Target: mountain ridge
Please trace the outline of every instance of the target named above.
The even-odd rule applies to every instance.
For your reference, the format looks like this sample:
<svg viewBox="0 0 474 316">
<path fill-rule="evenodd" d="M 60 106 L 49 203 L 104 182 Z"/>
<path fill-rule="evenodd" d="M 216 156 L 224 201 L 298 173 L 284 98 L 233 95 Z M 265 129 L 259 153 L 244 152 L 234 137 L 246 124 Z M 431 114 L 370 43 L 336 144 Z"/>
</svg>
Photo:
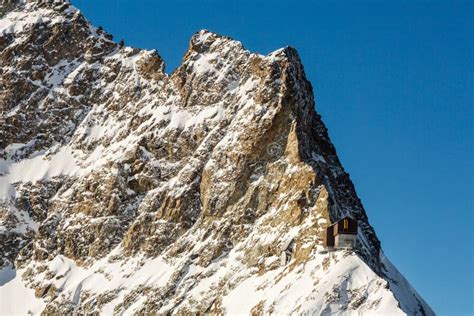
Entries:
<svg viewBox="0 0 474 316">
<path fill-rule="evenodd" d="M 4 299 L 7 291 L 27 293 L 34 312 L 57 313 L 81 312 L 153 313 L 291 313 L 380 313 L 434 314 L 426 304 L 383 255 L 378 240 L 350 179 L 340 163 L 320 116 L 315 111 L 311 85 L 306 79 L 301 61 L 295 49 L 287 47 L 264 56 L 246 51 L 240 42 L 202 29 L 192 36 L 181 65 L 169 75 L 164 72 L 164 62 L 156 50 L 148 51 L 122 46 L 113 42 L 111 36 L 90 24 L 77 9 L 67 3 L 30 3 L 13 7 L 3 16 L 0 24 L 2 119 L 0 144 L 1 240 L 3 248 L 0 265 L 7 282 L 0 282 L 0 297 Z M 355 251 L 323 252 L 322 235 L 327 224 L 348 215 L 360 221 L 359 243 Z M 292 259 L 286 267 L 278 264 L 279 246 L 289 239 L 296 241 Z"/>
</svg>

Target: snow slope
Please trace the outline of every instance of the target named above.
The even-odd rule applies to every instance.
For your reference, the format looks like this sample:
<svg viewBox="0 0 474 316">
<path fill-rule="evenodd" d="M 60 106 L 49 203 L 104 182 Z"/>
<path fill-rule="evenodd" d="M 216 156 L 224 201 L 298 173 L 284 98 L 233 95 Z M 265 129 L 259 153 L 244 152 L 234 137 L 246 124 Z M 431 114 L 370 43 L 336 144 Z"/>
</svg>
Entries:
<svg viewBox="0 0 474 316">
<path fill-rule="evenodd" d="M 106 32 L 91 25 L 77 9 L 67 3 L 21 3 L 7 8 L 0 22 L 0 86 L 5 87 L 0 96 L 0 314 L 51 313 L 156 314 L 314 314 L 433 315 L 430 308 L 383 254 L 380 243 L 350 179 L 340 163 L 322 120 L 315 110 L 312 89 L 296 51 L 288 46 L 265 56 L 247 51 L 239 42 L 203 29 L 192 37 L 181 66 L 171 74 L 164 73 L 164 62 L 156 52 L 117 45 Z M 347 215 L 358 221 L 358 242 L 354 250 L 327 252 L 321 247 L 326 226 Z M 281 265 L 281 248 L 291 246 L 289 263 Z"/>
</svg>

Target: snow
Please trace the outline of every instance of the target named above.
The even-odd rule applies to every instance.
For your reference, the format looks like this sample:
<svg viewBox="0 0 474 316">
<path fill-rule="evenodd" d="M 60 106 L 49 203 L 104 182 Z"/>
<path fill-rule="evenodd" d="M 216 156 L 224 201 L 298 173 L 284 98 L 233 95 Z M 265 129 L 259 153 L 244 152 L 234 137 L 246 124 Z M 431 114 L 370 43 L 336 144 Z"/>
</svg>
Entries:
<svg viewBox="0 0 474 316">
<path fill-rule="evenodd" d="M 283 267 L 267 273 L 263 275 L 250 278 L 242 282 L 228 293 L 223 299 L 222 304 L 228 314 L 251 314 L 251 309 L 264 300 L 267 306 L 272 305 L 274 314 L 286 313 L 297 308 L 298 313 L 319 314 L 332 313 L 339 314 L 344 311 L 338 309 L 343 306 L 345 293 L 369 286 L 366 291 L 370 289 L 368 301 L 375 302 L 380 299 L 382 303 L 375 308 L 365 311 L 361 309 L 357 311 L 346 311 L 344 315 L 360 315 L 361 311 L 365 316 L 367 312 L 377 315 L 405 315 L 397 306 L 397 302 L 392 293 L 383 287 L 383 281 L 358 257 L 353 255 L 343 258 L 341 253 L 337 253 L 337 263 L 325 272 L 320 266 L 323 258 L 316 258 L 290 272 L 286 271 Z M 327 290 L 338 288 L 341 301 L 331 304 L 327 299 Z M 370 283 L 380 279 L 381 283 L 377 286 L 370 287 Z M 315 287 L 314 280 L 318 277 L 318 284 L 323 285 Z"/>
<path fill-rule="evenodd" d="M 281 48 L 277 50 L 276 50 L 265 56 L 266 59 L 272 62 L 276 62 L 282 60 L 284 54 L 285 48 Z"/>
<path fill-rule="evenodd" d="M 356 256 L 349 256 L 341 259 L 341 253 L 337 254 L 339 261 L 327 271 L 320 268 L 321 261 L 317 259 L 310 261 L 287 273 L 283 267 L 262 276 L 255 276 L 242 282 L 224 297 L 222 304 L 228 314 L 250 314 L 252 308 L 260 302 L 265 301 L 267 306 L 272 305 L 272 312 L 277 314 L 296 309 L 298 313 L 321 314 L 328 312 L 339 314 L 344 311 L 339 309 L 344 305 L 345 295 L 351 291 L 363 288 L 379 279 L 377 275 L 361 260 Z M 380 285 L 371 287 L 367 301 L 375 302 L 379 299 L 382 303 L 377 308 L 364 311 L 363 307 L 357 311 L 348 310 L 343 314 L 352 315 L 358 315 L 362 312 L 367 315 L 367 312 L 382 315 L 401 315 L 405 314 L 397 307 L 397 302 L 390 291 L 385 290 L 381 281 Z M 338 288 L 341 301 L 331 304 L 327 299 L 327 290 Z M 315 275 L 319 279 L 316 287 L 314 282 Z"/>
<path fill-rule="evenodd" d="M 224 112 L 224 108 L 222 106 L 216 105 L 218 106 L 212 106 L 206 107 L 202 110 L 193 118 L 187 121 L 185 125 L 185 128 L 189 127 L 203 123 L 206 119 L 212 119 L 218 121 L 220 121 L 223 117 Z"/>
<path fill-rule="evenodd" d="M 26 10 L 21 12 L 16 11 L 10 12 L 0 20 L 0 33 L 2 34 L 19 33 L 24 31 L 28 27 L 36 24 L 45 23 L 51 23 L 51 25 L 62 22 L 64 20 L 59 17 L 52 19 L 47 15 L 51 15 L 52 11 L 47 9 L 39 9 L 27 12 Z"/>
<path fill-rule="evenodd" d="M 46 305 L 43 301 L 35 297 L 34 290 L 26 287 L 22 281 L 20 276 L 22 271 L 17 271 L 11 267 L 7 267 L 0 271 L 0 315 L 23 315 L 30 314 L 39 315 Z"/>
<path fill-rule="evenodd" d="M 381 254 L 381 263 L 385 266 L 387 274 L 390 284 L 390 289 L 398 300 L 402 306 L 403 310 L 407 311 L 409 315 L 410 314 L 416 314 L 419 310 L 419 306 L 423 305 L 427 314 L 434 315 L 434 313 L 429 306 L 409 283 L 405 278 L 393 265 L 383 252 Z"/>
<path fill-rule="evenodd" d="M 194 37 L 194 42 L 197 44 L 201 44 L 205 42 L 212 34 L 212 33 L 207 30 L 200 30 Z"/>
<path fill-rule="evenodd" d="M 116 57 L 121 61 L 123 66 L 127 68 L 134 68 L 136 64 L 137 61 L 143 56 L 142 53 L 140 54 L 135 54 L 129 57 L 124 58 L 122 55 L 117 55 Z M 128 47 L 127 47 L 123 50 L 127 53 L 132 53 L 132 48 Z"/>
<path fill-rule="evenodd" d="M 0 200 L 8 198 L 15 195 L 15 191 L 12 184 L 18 182 L 33 182 L 45 179 L 50 179 L 53 177 L 61 175 L 72 175 L 76 174 L 81 170 L 69 146 L 64 146 L 55 154 L 48 157 L 44 151 L 39 152 L 33 157 L 16 162 L 11 160 L 0 160 L 0 174 L 4 175 L 0 177 Z"/>
<path fill-rule="evenodd" d="M 321 162 L 326 163 L 326 162 L 325 158 L 321 155 L 314 152 L 312 152 L 311 155 L 312 160 L 316 162 Z"/>
<path fill-rule="evenodd" d="M 258 78 L 254 77 L 250 77 L 250 78 L 246 80 L 242 86 L 240 88 L 238 92 L 238 95 L 244 100 L 246 101 L 242 102 L 245 104 L 248 99 L 252 94 L 248 92 L 254 91 L 253 90 L 259 85 L 257 84 L 261 81 Z"/>
<path fill-rule="evenodd" d="M 11 211 L 15 216 L 17 221 L 14 226 L 14 228 L 7 227 L 3 225 L 1 225 L 3 221 L 0 219 L 0 233 L 7 233 L 13 231 L 19 234 L 25 234 L 30 230 L 37 231 L 39 224 L 33 220 L 30 215 L 27 211 L 17 209 L 10 200 L 9 203 L 2 205 Z"/>
<path fill-rule="evenodd" d="M 156 123 L 163 121 L 170 121 L 165 129 L 189 129 L 196 125 L 202 124 L 206 122 L 206 120 L 219 121 L 224 117 L 224 108 L 218 104 L 212 106 L 196 107 L 193 111 L 172 106 L 160 106 L 153 108 L 150 104 L 139 111 L 139 116 L 145 116 L 151 113 Z"/>
<path fill-rule="evenodd" d="M 62 255 L 58 255 L 48 263 L 48 270 L 52 272 L 57 276 L 62 276 L 49 281 L 57 288 L 61 288 L 64 293 L 69 293 L 78 303 L 81 292 L 104 293 L 111 290 L 122 289 L 121 295 L 104 306 L 103 313 L 107 314 L 112 313 L 114 306 L 121 302 L 125 293 L 139 286 L 154 286 L 161 287 L 165 286 L 174 271 L 171 267 L 160 258 L 143 260 L 142 258 L 133 258 L 126 261 L 110 263 L 107 258 L 98 261 L 88 268 L 79 267 L 74 261 Z M 12 271 L 8 270 L 5 273 L 6 278 L 13 279 L 11 286 L 5 287 L 0 285 L 0 296 L 7 291 L 12 291 L 15 293 L 25 292 L 30 289 L 25 289 L 19 275 L 12 275 Z M 39 304 L 37 299 L 28 299 L 28 301 L 34 303 L 35 310 L 40 310 L 44 305 Z M 45 279 L 45 275 L 41 273 L 35 276 L 36 280 L 41 282 Z M 9 310 L 5 308 L 15 308 L 8 306 L 0 308 L 0 315 Z M 143 299 L 139 302 L 135 302 L 134 308 L 140 306 Z M 0 274 L 1 281 L 3 274 Z"/>
<path fill-rule="evenodd" d="M 287 174 L 290 176 L 293 174 L 297 173 L 299 171 L 300 167 L 297 165 L 293 165 L 289 164 L 287 168 L 286 173 Z"/>
<path fill-rule="evenodd" d="M 194 68 L 194 72 L 199 75 L 201 75 L 207 72 L 213 68 L 213 60 L 214 62 L 219 55 L 217 54 L 219 53 L 206 53 L 208 54 L 203 54 L 199 55 L 198 59 L 194 62 L 193 66 Z"/>
<path fill-rule="evenodd" d="M 12 143 L 8 145 L 4 150 L 7 154 L 7 155 L 11 155 L 18 150 L 22 149 L 28 146 L 28 144 L 22 143 Z"/>
<path fill-rule="evenodd" d="M 87 258 L 87 266 L 81 266 L 61 254 L 40 263 L 30 259 L 26 266 L 34 269 L 44 263 L 46 270 L 37 270 L 28 284 L 52 284 L 67 298 L 77 304 L 84 300 L 93 300 L 100 294 L 116 292 L 117 296 L 100 309 L 100 313 L 108 315 L 137 289 L 177 290 L 175 297 L 164 302 L 160 312 L 167 313 L 177 304 L 190 305 L 194 302 L 209 299 L 209 293 L 223 295 L 222 308 L 229 314 L 248 314 L 261 302 L 264 314 L 402 314 L 397 298 L 404 301 L 401 308 L 415 313 L 419 298 L 409 284 L 384 256 L 382 260 L 386 268 L 387 278 L 378 277 L 356 254 L 339 251 L 322 254 L 315 235 L 328 220 L 320 214 L 311 213 L 297 224 L 274 222 L 300 198 L 301 192 L 288 191 L 278 193 L 278 207 L 270 206 L 237 241 L 232 249 L 223 253 L 206 266 L 201 266 L 188 255 L 202 253 L 221 241 L 214 237 L 204 239 L 205 230 L 191 229 L 180 238 L 183 250 L 168 257 L 165 251 L 152 259 L 140 253 L 131 257 L 124 256 L 120 245 L 102 258 Z M 265 89 L 262 79 L 240 70 L 248 57 L 239 42 L 228 40 L 218 52 L 203 52 L 187 57 L 192 75 L 210 75 L 198 79 L 224 86 L 222 100 L 213 104 L 186 104 L 176 86 L 147 80 L 137 72 L 136 65 L 148 52 L 138 52 L 127 47 L 114 50 L 100 62 L 92 63 L 62 60 L 50 70 L 44 81 L 53 92 L 67 93 L 67 87 L 89 70 L 98 72 L 97 81 L 91 84 L 104 96 L 102 104 L 94 104 L 73 134 L 69 145 L 58 145 L 35 152 L 26 159 L 17 160 L 35 145 L 34 141 L 9 145 L 5 150 L 7 160 L 0 160 L 0 196 L 19 221 L 14 227 L 0 227 L 0 233 L 10 230 L 24 234 L 30 229 L 36 230 L 39 226 L 27 213 L 14 207 L 15 183 L 40 181 L 58 176 L 84 176 L 108 162 L 123 162 L 130 150 L 134 150 L 144 136 L 153 141 L 171 142 L 165 137 L 182 131 L 210 130 L 193 154 L 177 162 L 157 161 L 151 151 L 145 153 L 150 164 L 158 165 L 164 174 L 169 169 L 179 167 L 178 174 L 144 197 L 152 199 L 159 190 L 176 197 L 187 191 L 180 179 L 205 166 L 206 170 L 216 169 L 216 158 L 199 160 L 198 156 L 207 157 L 211 151 L 218 157 L 230 152 L 239 156 L 243 138 L 250 138 L 246 129 L 259 131 L 263 121 L 272 122 L 278 110 L 273 106 L 260 103 L 256 89 Z M 46 304 L 38 300 L 20 277 L 22 271 L 6 268 L 0 272 L 0 315 L 38 313 Z M 21 32 L 30 25 L 41 23 L 58 23 L 63 21 L 50 10 L 40 9 L 29 13 L 12 12 L 0 21 L 0 33 Z M 263 249 L 286 249 L 294 239 L 298 250 L 311 251 L 307 260 L 297 263 L 294 258 L 285 266 L 278 266 L 279 253 L 256 254 L 259 268 L 247 256 L 257 246 Z M 105 218 L 89 218 L 84 214 L 64 214 L 64 230 L 79 228 L 84 221 L 98 225 Z M 232 184 L 234 165 L 229 163 L 215 171 L 213 180 L 220 189 Z M 119 312 L 131 314 L 140 310 L 150 297 L 144 291 Z M 116 62 L 122 65 L 119 75 L 112 83 L 99 78 L 113 69 Z M 306 169 L 287 163 L 284 176 L 295 177 Z M 360 308 L 344 310 L 354 299 L 354 295 L 366 296 Z M 212 33 L 202 30 L 193 39 L 196 44 L 207 42 Z M 282 49 L 264 57 L 269 63 L 285 57 Z M 251 186 L 276 186 L 260 176 Z M 117 175 L 120 164 L 110 163 L 107 168 L 108 175 Z M 74 191 L 73 186 L 52 198 L 67 199 Z M 228 223 L 225 217 L 213 221 L 213 227 L 221 228 Z M 311 154 L 314 161 L 326 163 L 325 157 L 315 152 Z M 222 130 L 215 126 L 225 118 L 230 121 Z M 137 96 L 127 94 L 132 88 L 141 88 Z M 90 27 L 91 36 L 97 36 L 97 29 Z M 8 115 L 16 115 L 18 107 L 12 109 Z M 280 95 L 270 90 L 278 103 Z M 234 58 L 239 61 L 239 71 L 234 64 Z M 360 230 L 360 240 L 368 243 Z M 330 295 L 338 296 L 338 300 L 330 301 Z M 272 86 L 283 84 L 277 78 Z M 135 212 L 134 206 L 127 205 L 127 209 Z M 131 196 L 136 192 L 127 189 Z M 131 96 L 124 103 L 124 96 Z M 50 272 L 55 278 L 48 278 Z"/>
<path fill-rule="evenodd" d="M 394 295 L 407 295 L 406 287 L 410 285 L 399 274 L 384 256 L 383 262 L 388 266 L 389 276 L 394 281 L 390 283 L 390 290 L 397 286 L 393 294 L 386 285 L 387 281 L 376 275 L 358 256 L 353 254 L 347 255 L 342 251 L 315 256 L 305 263 L 291 269 L 287 265 L 259 275 L 254 270 L 243 267 L 239 261 L 238 250 L 232 250 L 227 259 L 213 263 L 206 268 L 191 264 L 183 277 L 183 284 L 189 280 L 199 280 L 198 285 L 190 290 L 188 295 L 197 298 L 205 294 L 208 289 L 219 284 L 219 280 L 228 275 L 232 276 L 228 283 L 237 285 L 227 289 L 222 300 L 222 307 L 228 315 L 250 314 L 253 308 L 263 301 L 267 309 L 271 305 L 273 314 L 285 314 L 291 311 L 313 314 L 376 315 L 404 315 Z M 147 286 L 158 288 L 165 286 L 180 263 L 170 265 L 161 258 L 146 259 L 138 257 L 119 262 L 109 262 L 107 258 L 98 261 L 87 269 L 78 266 L 71 260 L 63 256 L 57 256 L 48 263 L 48 270 L 60 277 L 50 280 L 56 288 L 62 288 L 64 293 L 70 293 L 78 303 L 82 292 L 95 293 L 104 293 L 110 290 L 119 289 L 119 295 L 101 308 L 103 314 L 112 314 L 116 305 L 122 302 L 127 293 L 140 286 Z M 14 269 L 6 268 L 0 272 L 0 314 L 26 313 L 30 311 L 34 314 L 39 313 L 45 305 L 43 301 L 35 298 L 33 290 L 25 287 L 19 275 Z M 126 309 L 125 314 L 130 314 L 142 307 L 146 300 L 146 296 L 140 296 Z M 357 310 L 345 309 L 346 304 L 364 296 L 362 304 Z M 404 306 L 404 310 L 411 310 L 416 314 L 416 299 L 405 296 L 404 302 L 409 302 L 410 306 Z M 326 270 L 321 266 L 329 258 L 332 267 Z M 209 277 L 198 279 L 206 271 L 215 271 Z M 44 280 L 44 274 L 40 273 L 34 277 L 39 281 Z M 330 298 L 334 295 L 339 298 L 333 303 Z M 117 248 L 111 255 L 116 255 L 121 251 Z M 277 257 L 271 257 L 268 262 L 276 261 Z M 25 303 L 20 304 L 19 297 Z"/>
<path fill-rule="evenodd" d="M 50 73 L 46 76 L 45 81 L 46 84 L 55 87 L 65 82 L 65 79 L 69 77 L 71 73 L 73 73 L 76 69 L 80 67 L 81 63 L 76 60 L 71 61 L 64 59 L 57 63 L 53 68 L 52 66 Z"/>
</svg>

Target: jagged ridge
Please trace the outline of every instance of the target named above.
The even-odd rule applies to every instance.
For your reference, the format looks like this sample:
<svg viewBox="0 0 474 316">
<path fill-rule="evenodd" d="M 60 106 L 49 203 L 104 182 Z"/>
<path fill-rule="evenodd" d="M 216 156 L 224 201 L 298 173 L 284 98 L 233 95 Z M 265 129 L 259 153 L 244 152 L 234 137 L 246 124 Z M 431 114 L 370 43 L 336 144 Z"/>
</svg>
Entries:
<svg viewBox="0 0 474 316">
<path fill-rule="evenodd" d="M 348 176 L 342 167 L 322 121 L 315 111 L 311 85 L 307 80 L 296 50 L 288 47 L 265 56 L 251 53 L 243 48 L 241 43 L 205 30 L 194 34 L 180 67 L 170 75 L 164 73 L 164 63 L 158 53 L 117 45 L 107 33 L 90 25 L 78 10 L 68 4 L 29 4 L 9 8 L 0 23 L 1 95 L 0 166 L 1 220 L 0 240 L 5 249 L 1 259 L 9 282 L 0 285 L 0 294 L 11 291 L 30 297 L 28 303 L 21 306 L 37 312 L 129 312 L 188 313 L 203 312 L 310 313 L 354 312 L 430 314 L 430 309 L 382 254 L 379 242 Z M 328 223 L 346 215 L 359 219 L 359 243 L 355 252 L 322 253 L 322 234 Z M 292 238 L 296 242 L 292 260 L 284 268 L 279 265 L 279 246 Z M 23 285 L 35 289 L 36 298 Z"/>
</svg>

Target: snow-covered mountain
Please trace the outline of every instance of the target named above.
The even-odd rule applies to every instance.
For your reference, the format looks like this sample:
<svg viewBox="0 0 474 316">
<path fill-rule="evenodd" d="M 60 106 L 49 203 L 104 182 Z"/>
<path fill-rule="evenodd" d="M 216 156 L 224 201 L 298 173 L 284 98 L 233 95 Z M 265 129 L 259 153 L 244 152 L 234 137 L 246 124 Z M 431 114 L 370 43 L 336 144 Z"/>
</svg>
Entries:
<svg viewBox="0 0 474 316">
<path fill-rule="evenodd" d="M 342 167 L 320 116 L 315 112 L 312 89 L 296 51 L 289 46 L 265 56 L 247 51 L 240 42 L 205 30 L 194 34 L 181 64 L 171 75 L 164 72 L 164 62 L 157 52 L 117 45 L 103 29 L 92 26 L 75 7 L 67 3 L 17 3 L 6 1 L 0 9 L 0 314 L 55 313 L 262 314 L 386 314 L 433 315 L 432 310 L 384 255 L 349 176 Z M 327 225 L 347 215 L 358 221 L 358 241 L 355 250 L 324 251 L 323 238 Z M 282 264 L 280 258 L 282 246 L 291 241 L 290 261 Z"/>
</svg>

